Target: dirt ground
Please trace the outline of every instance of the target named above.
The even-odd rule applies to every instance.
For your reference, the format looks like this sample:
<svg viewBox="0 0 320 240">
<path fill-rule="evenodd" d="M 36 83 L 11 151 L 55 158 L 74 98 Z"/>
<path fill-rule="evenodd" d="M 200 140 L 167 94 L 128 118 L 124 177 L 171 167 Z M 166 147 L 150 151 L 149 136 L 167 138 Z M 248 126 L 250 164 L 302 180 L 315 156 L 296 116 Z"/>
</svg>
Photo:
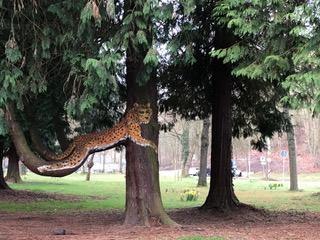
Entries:
<svg viewBox="0 0 320 240">
<path fill-rule="evenodd" d="M 245 207 L 231 213 L 225 213 L 213 211 L 204 212 L 197 209 L 182 209 L 170 211 L 169 214 L 181 227 L 166 227 L 160 226 L 156 223 L 151 227 L 131 227 L 122 225 L 124 217 L 123 213 L 115 211 L 83 212 L 50 214 L 40 213 L 6 213 L 4 209 L 0 209 L 0 240 L 52 240 L 74 240 L 127 239 L 158 239 L 162 240 L 171 239 L 175 239 L 185 236 L 219 236 L 233 240 L 274 239 L 320 239 L 320 213 L 271 212 Z M 21 193 L 12 193 L 12 201 L 21 201 L 21 196 L 16 196 L 20 194 L 27 196 L 27 201 L 36 201 L 44 198 L 63 199 L 68 198 L 69 200 L 76 201 L 70 196 L 45 195 L 23 192 Z M 66 235 L 54 235 L 61 232 L 65 230 Z M 7 195 L 6 200 L 11 197 Z"/>
</svg>

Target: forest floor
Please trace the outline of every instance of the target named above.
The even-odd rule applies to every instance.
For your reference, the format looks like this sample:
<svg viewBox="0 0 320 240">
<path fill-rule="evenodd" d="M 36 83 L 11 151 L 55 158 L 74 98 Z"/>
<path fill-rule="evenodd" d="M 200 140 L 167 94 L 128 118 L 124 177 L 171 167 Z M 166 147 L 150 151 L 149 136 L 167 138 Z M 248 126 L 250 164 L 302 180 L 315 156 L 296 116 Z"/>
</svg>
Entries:
<svg viewBox="0 0 320 240">
<path fill-rule="evenodd" d="M 160 226 L 155 220 L 152 227 L 133 227 L 123 226 L 124 214 L 120 211 L 108 211 L 104 210 L 98 211 L 94 211 L 58 213 L 31 213 L 7 212 L 3 209 L 0 213 L 0 240 L 39 240 L 57 240 L 75 239 L 80 240 L 117 239 L 157 239 L 161 240 L 170 239 L 179 239 L 186 236 L 221 237 L 220 239 L 240 240 L 271 239 L 320 239 L 320 213 L 304 212 L 277 212 L 269 211 L 248 207 L 244 207 L 232 212 L 200 211 L 195 208 L 169 210 L 169 214 L 181 227 L 170 227 Z M 2 194 L 6 197 L 5 201 L 41 201 L 41 199 L 51 199 L 55 200 L 60 199 L 74 201 L 78 201 L 77 197 L 52 194 L 36 193 L 32 193 L 25 191 L 18 191 L 11 194 Z M 65 230 L 65 235 L 54 235 L 62 232 Z"/>
</svg>

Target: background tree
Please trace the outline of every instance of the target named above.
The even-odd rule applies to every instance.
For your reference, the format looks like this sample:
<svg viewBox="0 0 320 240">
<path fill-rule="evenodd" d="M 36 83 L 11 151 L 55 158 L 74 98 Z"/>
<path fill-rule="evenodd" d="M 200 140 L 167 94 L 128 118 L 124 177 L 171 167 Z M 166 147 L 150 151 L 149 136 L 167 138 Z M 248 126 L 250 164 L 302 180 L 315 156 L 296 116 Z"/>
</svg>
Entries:
<svg viewBox="0 0 320 240">
<path fill-rule="evenodd" d="M 186 6 L 182 4 L 176 7 L 176 14 L 178 19 L 179 31 L 173 31 L 170 37 L 169 52 L 165 59 L 166 63 L 161 72 L 162 85 L 165 90 L 162 97 L 162 110 L 174 110 L 186 118 L 193 118 L 197 117 L 204 118 L 211 114 L 213 118 L 211 156 L 211 175 L 216 177 L 211 178 L 211 182 L 208 199 L 204 208 L 211 208 L 230 209 L 239 205 L 233 190 L 231 173 L 231 146 L 229 132 L 235 137 L 243 137 L 253 136 L 255 147 L 262 149 L 265 145 L 265 137 L 274 135 L 272 133 L 284 130 L 285 118 L 276 106 L 282 96 L 277 84 L 268 82 L 261 79 L 255 82 L 243 76 L 236 77 L 231 74 L 233 70 L 233 64 L 212 56 L 211 51 L 215 49 L 228 49 L 240 40 L 227 29 L 217 24 L 217 20 L 212 12 L 217 3 L 210 1 L 200 1 L 195 4 L 190 4 Z M 223 141 L 214 138 L 214 134 L 224 136 Z M 189 9 L 188 14 L 183 14 L 183 9 Z M 221 156 L 214 156 L 214 152 L 220 152 Z M 223 119 L 228 120 L 222 125 Z M 222 79 L 228 83 L 221 83 Z M 239 57 L 235 52 L 234 57 Z M 220 92 L 225 92 L 219 96 Z M 190 94 L 185 95 L 186 91 Z M 231 92 L 229 95 L 229 87 Z"/>
<path fill-rule="evenodd" d="M 319 35 L 318 31 L 319 25 L 319 12 L 318 1 L 313 2 L 301 1 L 293 1 L 289 2 L 285 1 L 243 2 L 220 1 L 215 10 L 215 14 L 219 23 L 231 29 L 234 34 L 239 37 L 239 41 L 228 49 L 216 49 L 213 54 L 219 58 L 223 58 L 226 63 L 234 63 L 235 67 L 232 73 L 236 76 L 246 77 L 254 80 L 261 79 L 278 85 L 278 89 L 283 89 L 282 94 L 282 101 L 277 103 L 285 109 L 290 108 L 306 107 L 316 114 L 319 110 L 319 82 L 317 81 L 319 72 L 319 64 L 318 49 L 315 44 L 319 43 Z M 290 166 L 292 182 L 292 188 L 297 189 L 296 159 L 294 147 L 294 138 L 292 125 L 289 120 L 287 130 L 288 139 L 290 139 L 289 148 Z"/>
<path fill-rule="evenodd" d="M 296 147 L 295 134 L 294 129 L 289 111 L 286 107 L 284 110 L 284 111 L 288 118 L 290 122 L 290 125 L 288 126 L 287 133 L 288 150 L 289 154 L 289 164 L 290 182 L 290 191 L 298 191 L 298 177 L 297 170 Z"/>
<path fill-rule="evenodd" d="M 86 177 L 86 181 L 90 181 L 91 176 L 91 172 L 93 165 L 94 167 L 94 161 L 93 163 L 94 155 L 96 154 L 92 153 L 94 154 L 91 154 L 90 158 L 87 163 L 87 169 L 88 167 L 87 172 L 88 170 Z"/>
<path fill-rule="evenodd" d="M 209 137 L 209 130 L 211 121 L 209 116 L 203 120 L 201 138 L 200 158 L 200 168 L 199 173 L 198 186 L 207 186 L 207 165 L 208 157 Z"/>
<path fill-rule="evenodd" d="M 13 143 L 11 143 L 11 145 L 9 149 L 6 154 L 6 155 L 8 158 L 8 166 L 7 173 L 5 179 L 7 182 L 20 183 L 22 182 L 22 180 L 20 176 L 19 161 L 19 157 L 17 153 Z"/>
</svg>

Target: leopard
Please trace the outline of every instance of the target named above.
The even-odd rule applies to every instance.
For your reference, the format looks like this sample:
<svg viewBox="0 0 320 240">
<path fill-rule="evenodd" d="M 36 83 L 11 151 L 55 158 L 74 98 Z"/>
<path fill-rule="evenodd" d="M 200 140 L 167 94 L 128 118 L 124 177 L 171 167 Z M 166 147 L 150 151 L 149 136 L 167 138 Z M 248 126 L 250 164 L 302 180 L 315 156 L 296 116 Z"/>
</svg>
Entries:
<svg viewBox="0 0 320 240">
<path fill-rule="evenodd" d="M 38 167 L 38 171 L 42 173 L 75 169 L 79 168 L 86 160 L 91 153 L 106 150 L 123 143 L 128 139 L 141 146 L 150 147 L 157 153 L 157 145 L 152 141 L 144 138 L 141 134 L 141 124 L 149 124 L 152 114 L 152 110 L 149 103 L 145 104 L 134 103 L 133 106 L 115 126 L 107 130 L 76 136 L 66 151 L 59 155 L 52 156 L 52 160 L 49 164 Z"/>
</svg>

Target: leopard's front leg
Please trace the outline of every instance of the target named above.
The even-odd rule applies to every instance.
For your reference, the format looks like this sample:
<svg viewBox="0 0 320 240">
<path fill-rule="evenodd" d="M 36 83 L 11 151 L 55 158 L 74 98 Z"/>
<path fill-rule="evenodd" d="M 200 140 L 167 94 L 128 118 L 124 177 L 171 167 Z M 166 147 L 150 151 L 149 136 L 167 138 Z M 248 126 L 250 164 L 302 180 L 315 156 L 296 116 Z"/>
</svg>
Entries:
<svg viewBox="0 0 320 240">
<path fill-rule="evenodd" d="M 133 125 L 135 126 L 130 126 L 129 131 L 129 137 L 132 141 L 141 146 L 148 146 L 154 149 L 154 150 L 157 154 L 158 149 L 156 144 L 153 142 L 142 137 L 141 134 L 141 127 L 138 125 Z"/>
</svg>

